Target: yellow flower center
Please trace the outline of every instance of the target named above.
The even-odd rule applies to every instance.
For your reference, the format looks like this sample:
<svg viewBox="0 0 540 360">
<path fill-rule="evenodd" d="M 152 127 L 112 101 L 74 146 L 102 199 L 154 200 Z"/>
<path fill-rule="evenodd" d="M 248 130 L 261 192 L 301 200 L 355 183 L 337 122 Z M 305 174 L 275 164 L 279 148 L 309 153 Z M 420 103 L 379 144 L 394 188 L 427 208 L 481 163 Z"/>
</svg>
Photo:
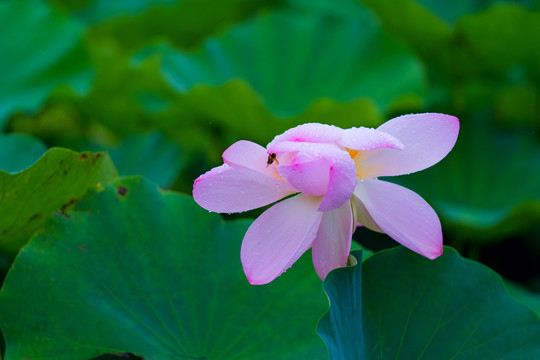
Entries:
<svg viewBox="0 0 540 360">
<path fill-rule="evenodd" d="M 357 162 L 355 158 L 360 152 L 360 150 L 354 150 L 346 148 L 346 150 L 354 161 L 355 161 L 355 165 L 357 170 L 357 178 L 360 178 L 360 170 L 358 166 Z"/>
</svg>

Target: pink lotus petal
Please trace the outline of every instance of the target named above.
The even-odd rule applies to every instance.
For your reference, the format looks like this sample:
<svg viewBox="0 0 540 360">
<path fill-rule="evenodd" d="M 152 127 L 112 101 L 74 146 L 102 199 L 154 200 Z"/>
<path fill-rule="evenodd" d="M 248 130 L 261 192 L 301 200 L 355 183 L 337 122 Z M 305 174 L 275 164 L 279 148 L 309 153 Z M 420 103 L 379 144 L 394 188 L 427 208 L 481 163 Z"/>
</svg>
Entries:
<svg viewBox="0 0 540 360">
<path fill-rule="evenodd" d="M 325 159 L 319 158 L 306 162 L 294 163 L 290 165 L 280 165 L 278 168 L 279 173 L 285 181 L 292 185 L 297 190 L 305 194 L 320 196 L 324 195 L 327 190 L 329 182 L 329 173 L 330 165 Z"/>
<path fill-rule="evenodd" d="M 349 149 L 365 151 L 380 148 L 388 148 L 402 150 L 404 146 L 400 140 L 391 135 L 379 130 L 370 128 L 361 127 L 359 128 L 353 128 L 344 130 L 343 136 L 339 139 L 338 144 Z"/>
<path fill-rule="evenodd" d="M 257 285 L 269 283 L 285 271 L 312 245 L 323 214 L 317 211 L 321 198 L 299 194 L 276 204 L 267 210 L 255 220 L 248 230 L 244 238 L 241 249 L 241 258 L 244 270 L 250 284 Z"/>
<path fill-rule="evenodd" d="M 353 228 L 353 219 L 351 207 L 351 202 L 347 201 L 344 205 L 337 209 L 324 213 L 315 239 L 312 245 L 312 254 L 314 267 L 319 276 L 323 281 L 329 272 L 337 268 L 346 266 L 351 244 Z"/>
<path fill-rule="evenodd" d="M 263 147 L 255 143 L 249 141 L 241 140 L 231 145 L 222 155 L 224 162 L 235 167 L 242 167 L 254 170 L 272 177 L 279 179 L 276 168 L 273 166 L 267 166 L 268 156 L 267 150 Z"/>
<path fill-rule="evenodd" d="M 194 183 L 193 194 L 194 200 L 202 207 L 210 211 L 225 213 L 241 212 L 265 206 L 293 193 L 296 192 L 289 184 L 266 175 L 254 170 L 238 167 L 233 167 L 225 164 L 211 170 L 197 178 Z"/>
<path fill-rule="evenodd" d="M 343 129 L 332 125 L 328 125 L 317 123 L 307 123 L 295 127 L 286 131 L 282 134 L 277 136 L 268 144 L 267 148 L 270 149 L 275 144 L 285 141 L 301 142 L 322 143 L 328 143 L 333 142 L 338 139 L 342 135 Z"/>
<path fill-rule="evenodd" d="M 438 216 L 428 203 L 414 192 L 399 185 L 374 179 L 359 181 L 355 193 L 355 201 L 361 202 L 376 225 L 392 238 L 408 248 L 432 260 L 441 255 L 443 250 L 441 225 Z"/>
<path fill-rule="evenodd" d="M 324 154 L 325 159 L 329 162 L 330 166 L 328 187 L 318 211 L 328 211 L 336 209 L 340 207 L 351 198 L 357 183 L 357 170 L 354 162 L 347 152 L 340 150 L 336 150 L 332 151 L 329 151 Z"/>
<path fill-rule="evenodd" d="M 305 154 L 310 154 L 311 158 L 309 159 L 314 159 L 324 154 L 328 151 L 333 151 L 338 150 L 345 151 L 336 144 L 334 143 L 316 143 L 304 142 L 284 141 L 267 146 L 267 153 L 274 153 L 279 154 L 291 152 L 302 152 Z"/>
<path fill-rule="evenodd" d="M 376 129 L 394 136 L 404 144 L 403 151 L 398 151 L 387 149 L 376 150 L 364 158 L 361 164 L 362 178 L 373 178 L 381 176 L 390 176 L 406 174 L 422 170 L 435 164 L 444 158 L 453 147 L 457 139 L 459 128 L 459 120 L 451 115 L 432 113 L 399 116 L 381 125 Z"/>
</svg>

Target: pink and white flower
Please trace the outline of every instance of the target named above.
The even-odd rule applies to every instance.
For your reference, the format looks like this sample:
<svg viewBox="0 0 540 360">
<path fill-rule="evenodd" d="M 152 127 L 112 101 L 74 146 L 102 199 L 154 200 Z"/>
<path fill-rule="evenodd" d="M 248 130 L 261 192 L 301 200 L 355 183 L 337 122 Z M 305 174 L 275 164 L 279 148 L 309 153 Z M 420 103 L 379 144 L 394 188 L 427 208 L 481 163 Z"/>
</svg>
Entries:
<svg viewBox="0 0 540 360">
<path fill-rule="evenodd" d="M 358 222 L 373 230 L 385 233 L 406 247 L 430 259 L 438 257 L 443 252 L 441 224 L 436 213 L 419 195 L 401 186 L 377 179 L 381 176 L 391 176 L 412 173 L 434 165 L 446 156 L 455 144 L 459 129 L 458 118 L 443 114 L 427 113 L 400 116 L 385 123 L 376 129 L 363 127 L 342 129 L 335 126 L 313 123 L 297 126 L 274 138 L 266 148 L 248 141 L 237 141 L 223 153 L 224 164 L 209 171 L 195 180 L 193 194 L 195 201 L 206 210 L 225 213 L 241 212 L 261 207 L 285 198 L 272 206 L 253 222 L 245 235 L 241 250 L 241 259 L 246 276 L 251 284 L 267 284 L 288 269 L 311 246 L 314 267 L 321 280 L 333 269 L 346 266 L 353 232 Z"/>
</svg>

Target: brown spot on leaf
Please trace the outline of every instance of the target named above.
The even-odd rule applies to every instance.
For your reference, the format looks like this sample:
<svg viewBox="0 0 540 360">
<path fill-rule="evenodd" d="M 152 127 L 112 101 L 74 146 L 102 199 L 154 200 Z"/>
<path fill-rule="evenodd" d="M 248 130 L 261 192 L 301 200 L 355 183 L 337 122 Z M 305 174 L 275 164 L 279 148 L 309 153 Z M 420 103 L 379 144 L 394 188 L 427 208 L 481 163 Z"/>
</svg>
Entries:
<svg viewBox="0 0 540 360">
<path fill-rule="evenodd" d="M 61 208 L 57 210 L 57 214 L 58 213 L 68 218 L 70 218 L 70 216 L 66 211 L 67 209 L 71 207 L 78 202 L 77 201 L 77 200 L 72 198 L 71 200 L 60 207 Z"/>
<path fill-rule="evenodd" d="M 92 165 L 93 165 L 100 159 L 102 155 L 101 153 L 98 153 L 90 159 Z"/>
<path fill-rule="evenodd" d="M 29 221 L 33 221 L 41 217 L 41 214 L 37 213 L 39 214 L 35 214 L 30 217 Z"/>
<path fill-rule="evenodd" d="M 85 251 L 89 250 L 88 249 L 87 247 L 80 244 L 77 244 L 77 246 L 80 250 Z"/>
<path fill-rule="evenodd" d="M 122 186 L 119 186 L 117 190 L 118 190 L 118 194 L 121 196 L 125 196 L 127 194 L 128 190 L 128 189 Z"/>
<path fill-rule="evenodd" d="M 70 200 L 70 201 L 61 206 L 60 210 L 61 212 L 65 212 L 66 209 L 71 206 L 75 204 L 77 201 L 77 200 L 73 198 L 71 199 Z"/>
<path fill-rule="evenodd" d="M 144 357 L 127 352 L 128 353 L 122 353 L 110 354 L 110 353 L 107 355 L 112 355 L 119 358 L 134 360 L 144 360 Z M 103 358 L 101 357 L 97 358 L 95 360 Z"/>
<path fill-rule="evenodd" d="M 89 156 L 85 153 L 84 153 L 83 154 L 82 153 L 80 157 L 81 159 L 85 159 Z"/>
<path fill-rule="evenodd" d="M 66 217 L 66 218 L 70 218 L 70 215 L 66 213 L 60 209 L 59 210 L 58 208 L 57 213 Z"/>
</svg>

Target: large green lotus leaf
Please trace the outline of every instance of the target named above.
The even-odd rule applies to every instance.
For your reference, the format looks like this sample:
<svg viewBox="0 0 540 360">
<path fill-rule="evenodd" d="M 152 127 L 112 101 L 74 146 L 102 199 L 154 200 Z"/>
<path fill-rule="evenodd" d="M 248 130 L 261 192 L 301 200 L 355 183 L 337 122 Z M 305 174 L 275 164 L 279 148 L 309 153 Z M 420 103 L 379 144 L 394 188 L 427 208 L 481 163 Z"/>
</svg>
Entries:
<svg viewBox="0 0 540 360">
<path fill-rule="evenodd" d="M 218 86 L 235 79 L 243 79 L 253 88 L 273 114 L 283 117 L 288 117 L 299 114 L 318 98 L 329 98 L 342 102 L 352 101 L 361 98 L 371 99 L 383 112 L 401 98 L 413 95 L 421 96 L 425 79 L 420 63 L 402 46 L 383 32 L 372 14 L 359 5 L 357 12 L 340 16 L 333 12 L 285 10 L 264 14 L 230 29 L 218 37 L 207 39 L 196 53 L 183 52 L 166 45 L 148 48 L 138 56 L 138 60 L 155 55 L 160 57 L 163 76 L 178 93 L 185 94 L 202 84 Z"/>
<path fill-rule="evenodd" d="M 362 264 L 358 265 L 358 259 L 353 266 L 346 267 L 329 273 L 324 282 L 324 289 L 328 297 L 331 306 L 329 312 L 324 315 L 319 322 L 317 329 L 318 333 L 325 342 L 332 360 L 365 360 L 364 327 L 362 321 Z M 363 259 L 363 252 L 361 251 L 354 251 L 349 258 Z"/>
<path fill-rule="evenodd" d="M 131 177 L 104 186 L 104 190 L 85 197 L 67 217 L 60 214 L 53 216 L 42 233 L 33 239 L 21 251 L 5 281 L 0 297 L 0 325 L 6 340 L 6 360 L 26 358 L 53 359 L 85 359 L 105 353 L 124 354 L 128 352 L 149 359 L 327 359 L 324 344 L 314 331 L 321 314 L 329 308 L 320 283 L 313 270 L 309 254 L 270 285 L 250 287 L 242 270 L 239 258 L 240 241 L 251 222 L 243 220 L 225 223 L 218 214 L 212 214 L 201 208 L 190 197 L 160 190 L 143 178 Z"/>
<path fill-rule="evenodd" d="M 508 292 L 527 306 L 532 310 L 540 317 L 540 293 L 533 292 L 517 284 L 507 281 L 505 284 Z"/>
<path fill-rule="evenodd" d="M 174 182 L 185 164 L 184 156 L 179 146 L 161 133 L 156 132 L 145 134 L 131 134 L 126 137 L 119 146 L 109 151 L 109 153 L 117 168 L 120 175 L 143 175 L 163 187 L 170 187 Z"/>
<path fill-rule="evenodd" d="M 64 148 L 51 148 L 38 161 L 23 171 L 13 174 L 0 170 L 0 199 L 1 203 L 0 212 L 0 242 L 12 241 L 16 242 L 25 241 L 37 230 L 42 227 L 45 221 L 54 210 L 64 211 L 68 207 L 72 205 L 92 187 L 102 181 L 110 181 L 118 176 L 115 168 L 108 155 L 101 153 L 94 153 L 88 152 L 78 153 Z"/>
<path fill-rule="evenodd" d="M 86 92 L 92 77 L 85 51 L 81 43 L 83 28 L 76 22 L 56 12 L 44 2 L 28 0 L 9 0 L 0 2 L 0 80 L 0 127 L 3 127 L 8 116 L 16 111 L 34 111 L 39 108 L 53 90 L 62 85 L 67 85 L 80 93 Z"/>
<path fill-rule="evenodd" d="M 465 240 L 486 242 L 498 240 L 513 233 L 520 232 L 538 223 L 540 216 L 540 149 L 536 140 L 526 133 L 507 131 L 501 133 L 485 122 L 479 121 L 475 124 L 463 119 L 457 144 L 447 158 L 440 163 L 429 169 L 410 175 L 387 179 L 399 183 L 421 194 L 436 209 L 444 223 L 444 228 Z"/>
<path fill-rule="evenodd" d="M 368 359 L 423 359 L 427 360 L 454 359 L 465 360 L 510 359 L 531 360 L 540 358 L 540 318 L 506 292 L 500 277 L 494 272 L 480 264 L 463 258 L 454 250 L 447 247 L 441 257 L 432 261 L 424 258 L 402 247 L 377 253 L 363 263 L 352 268 L 341 268 L 330 273 L 324 284 L 330 299 L 339 299 L 339 303 L 332 302 L 329 313 L 321 320 L 318 330 L 329 345 L 330 358 L 337 360 Z M 359 252 L 353 256 L 361 256 Z"/>
<path fill-rule="evenodd" d="M 41 141 L 24 134 L 6 134 L 4 135 L 0 135 L 0 170 L 11 174 L 19 172 L 27 168 L 37 161 L 46 151 L 47 147 Z"/>
</svg>

